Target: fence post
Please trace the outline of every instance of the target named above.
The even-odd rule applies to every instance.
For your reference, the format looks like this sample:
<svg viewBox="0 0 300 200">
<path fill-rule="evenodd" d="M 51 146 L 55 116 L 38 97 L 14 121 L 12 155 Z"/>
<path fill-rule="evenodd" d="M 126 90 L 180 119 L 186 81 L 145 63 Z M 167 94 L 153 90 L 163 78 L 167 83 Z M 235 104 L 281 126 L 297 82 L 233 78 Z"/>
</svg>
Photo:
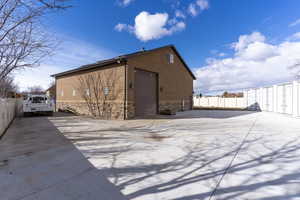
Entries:
<svg viewBox="0 0 300 200">
<path fill-rule="evenodd" d="M 248 103 L 249 105 L 248 101 L 249 101 L 248 97 L 249 99 L 248 94 L 248 90 L 246 91 L 244 91 L 244 104 L 245 108 L 249 109 L 248 108 Z"/>
<path fill-rule="evenodd" d="M 292 93 L 293 95 L 292 94 L 293 102 L 292 109 L 293 117 L 298 117 L 299 115 L 298 110 L 299 112 L 299 101 L 300 101 L 299 97 L 298 82 L 299 81 L 293 81 Z"/>
<path fill-rule="evenodd" d="M 273 87 L 273 110 L 274 112 L 278 112 L 278 87 L 279 86 L 275 85 Z"/>
<path fill-rule="evenodd" d="M 256 88 L 254 89 L 255 95 L 255 102 L 254 100 L 255 104 L 253 107 L 254 110 L 257 110 L 258 105 L 257 107 L 258 101 L 258 89 Z"/>
<path fill-rule="evenodd" d="M 263 111 L 264 110 L 263 99 L 263 88 L 259 88 L 258 92 L 259 90 L 259 94 L 258 105 L 260 110 Z"/>
<path fill-rule="evenodd" d="M 237 98 L 238 97 L 235 97 L 235 105 L 236 109 L 238 105 Z"/>
</svg>

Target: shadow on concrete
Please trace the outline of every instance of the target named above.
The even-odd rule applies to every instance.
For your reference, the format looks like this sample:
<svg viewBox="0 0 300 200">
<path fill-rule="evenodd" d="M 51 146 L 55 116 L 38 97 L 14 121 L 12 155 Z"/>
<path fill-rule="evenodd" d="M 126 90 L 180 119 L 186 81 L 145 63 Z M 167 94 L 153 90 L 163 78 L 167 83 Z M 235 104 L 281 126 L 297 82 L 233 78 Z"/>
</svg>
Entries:
<svg viewBox="0 0 300 200">
<path fill-rule="evenodd" d="M 119 128 L 113 127 L 94 130 L 74 132 L 70 131 L 64 131 L 63 133 L 74 142 L 78 142 L 82 148 L 81 152 L 86 153 L 92 157 L 105 157 L 111 166 L 106 168 L 100 167 L 99 171 L 109 177 L 116 186 L 121 190 L 138 186 L 139 189 L 131 191 L 125 194 L 128 199 L 144 199 L 144 197 L 153 197 L 153 200 L 161 194 L 170 193 L 175 195 L 166 199 L 179 200 L 212 199 L 226 200 L 233 199 L 248 199 L 277 200 L 281 199 L 288 200 L 294 199 L 300 196 L 299 184 L 300 176 L 300 142 L 298 138 L 287 138 L 275 142 L 271 135 L 265 138 L 264 134 L 258 134 L 245 140 L 242 146 L 230 144 L 225 141 L 218 141 L 205 148 L 201 144 L 201 142 L 188 146 L 183 156 L 173 160 L 158 164 L 131 164 L 130 162 L 125 166 L 119 167 L 116 163 L 129 161 L 124 159 L 123 154 L 126 153 L 143 151 L 145 146 L 141 145 L 135 146 L 138 140 L 133 141 L 128 144 L 124 138 L 133 135 L 138 134 L 142 135 L 151 133 L 152 127 L 146 128 L 144 125 L 128 128 L 120 126 Z M 257 112 L 243 111 L 213 111 L 209 112 L 193 111 L 184 112 L 185 116 L 179 116 L 179 119 L 208 118 L 227 118 L 251 114 Z M 177 192 L 190 187 L 192 183 L 195 191 L 193 194 L 181 192 Z M 260 128 L 268 134 L 269 129 L 260 124 Z M 117 131 L 122 137 L 114 135 Z M 165 130 L 153 130 L 161 133 Z M 236 158 L 236 151 L 240 151 Z M 187 132 L 190 127 L 186 127 Z M 122 146 L 118 146 L 121 142 Z M 235 112 L 242 112 L 242 114 Z"/>
<path fill-rule="evenodd" d="M 54 112 L 53 115 L 49 115 L 49 113 L 45 113 L 41 112 L 42 113 L 32 113 L 29 115 L 25 117 L 25 116 L 23 117 L 28 118 L 33 118 L 48 117 L 67 117 L 78 116 L 72 113 L 64 112 Z"/>
<path fill-rule="evenodd" d="M 111 199 L 122 200 L 126 199 L 116 187 L 106 179 L 106 177 L 90 163 L 78 149 L 66 138 L 60 132 L 47 117 L 30 117 L 28 118 L 17 118 L 8 130 L 6 135 L 0 142 L 0 183 L 1 199 L 41 199 L 45 200 L 62 199 Z M 58 114 L 60 115 L 57 117 L 71 116 Z"/>
<path fill-rule="evenodd" d="M 258 102 L 255 103 L 247 107 L 247 110 L 251 111 L 255 111 L 260 112 L 262 111 L 261 107 Z"/>
<path fill-rule="evenodd" d="M 235 148 L 222 154 L 212 159 L 206 156 L 206 151 L 193 147 L 185 155 L 178 159 L 161 164 L 130 166 L 119 168 L 115 167 L 113 161 L 111 168 L 100 170 L 116 180 L 114 182 L 121 190 L 132 185 L 141 183 L 147 180 L 152 180 L 157 176 L 168 176 L 169 173 L 178 174 L 172 179 L 168 181 L 162 181 L 158 184 L 152 184 L 152 186 L 142 188 L 127 195 L 128 199 L 143 199 L 144 196 L 151 195 L 156 196 L 161 193 L 170 192 L 174 192 L 178 189 L 183 188 L 192 184 L 199 183 L 198 193 L 191 195 L 180 194 L 180 197 L 174 197 L 169 199 L 178 200 L 215 199 L 221 200 L 240 199 L 249 199 L 278 200 L 285 200 L 294 199 L 300 196 L 299 186 L 300 174 L 300 167 L 296 164 L 300 162 L 299 154 L 300 144 L 299 140 L 288 141 L 276 147 L 272 147 L 268 146 L 268 141 L 257 138 L 258 139 L 247 140 L 243 145 L 241 149 Z M 224 160 L 232 158 L 237 150 L 241 152 L 242 156 L 233 163 L 228 171 L 224 168 L 214 167 L 214 163 Z M 263 153 L 258 150 L 248 154 L 246 153 L 253 144 L 258 144 L 269 150 Z M 225 172 L 227 172 L 224 181 L 233 174 L 233 178 L 227 180 L 228 185 L 218 185 L 221 178 Z M 202 192 L 199 184 L 204 184 L 211 189 L 207 192 Z M 119 182 L 119 180 L 125 177 L 130 180 Z M 130 178 L 132 174 L 138 174 L 137 178 Z M 295 169 L 286 170 L 293 165 Z M 190 169 L 184 173 L 180 172 L 185 169 Z M 195 166 L 191 170 L 191 166 Z"/>
<path fill-rule="evenodd" d="M 150 119 L 154 120 L 167 119 L 189 119 L 206 118 L 219 119 L 232 118 L 247 115 L 253 114 L 258 112 L 260 111 L 254 111 L 242 110 L 244 111 L 236 110 L 208 110 L 205 109 L 201 110 L 193 110 L 181 112 L 177 112 L 176 115 L 162 115 L 148 116 L 135 118 L 134 120 L 139 120 Z"/>
</svg>

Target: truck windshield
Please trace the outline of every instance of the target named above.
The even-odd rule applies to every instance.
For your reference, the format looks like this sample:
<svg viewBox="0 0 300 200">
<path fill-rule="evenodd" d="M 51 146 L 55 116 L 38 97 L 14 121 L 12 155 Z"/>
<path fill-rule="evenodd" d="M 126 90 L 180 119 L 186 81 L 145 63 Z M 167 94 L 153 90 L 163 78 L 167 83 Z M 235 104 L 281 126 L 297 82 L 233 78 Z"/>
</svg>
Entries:
<svg viewBox="0 0 300 200">
<path fill-rule="evenodd" d="M 32 97 L 32 103 L 44 103 L 45 101 L 44 97 Z"/>
</svg>

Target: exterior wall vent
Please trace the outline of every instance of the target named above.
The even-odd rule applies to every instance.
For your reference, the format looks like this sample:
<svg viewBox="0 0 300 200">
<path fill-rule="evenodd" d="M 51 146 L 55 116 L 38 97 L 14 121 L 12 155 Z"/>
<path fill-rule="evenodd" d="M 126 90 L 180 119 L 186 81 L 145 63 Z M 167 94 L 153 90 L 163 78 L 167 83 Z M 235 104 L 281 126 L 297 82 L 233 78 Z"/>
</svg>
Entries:
<svg viewBox="0 0 300 200">
<path fill-rule="evenodd" d="M 175 63 L 174 62 L 174 54 L 170 53 L 168 54 L 167 55 L 168 63 L 171 64 Z"/>
</svg>

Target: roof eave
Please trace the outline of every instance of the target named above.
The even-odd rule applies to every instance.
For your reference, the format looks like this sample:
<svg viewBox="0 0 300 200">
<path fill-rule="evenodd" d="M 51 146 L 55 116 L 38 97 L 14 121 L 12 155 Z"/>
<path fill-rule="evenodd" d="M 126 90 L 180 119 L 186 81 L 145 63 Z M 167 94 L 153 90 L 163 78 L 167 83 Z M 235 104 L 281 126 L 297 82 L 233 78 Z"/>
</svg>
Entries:
<svg viewBox="0 0 300 200">
<path fill-rule="evenodd" d="M 55 74 L 52 75 L 50 76 L 54 78 L 63 76 L 79 72 L 84 71 L 90 70 L 98 67 L 101 67 L 113 64 L 118 63 L 118 60 L 113 60 L 108 62 L 102 63 L 98 63 L 87 65 L 82 66 L 79 68 L 75 68 L 77 69 L 70 70 L 56 74 Z"/>
</svg>

